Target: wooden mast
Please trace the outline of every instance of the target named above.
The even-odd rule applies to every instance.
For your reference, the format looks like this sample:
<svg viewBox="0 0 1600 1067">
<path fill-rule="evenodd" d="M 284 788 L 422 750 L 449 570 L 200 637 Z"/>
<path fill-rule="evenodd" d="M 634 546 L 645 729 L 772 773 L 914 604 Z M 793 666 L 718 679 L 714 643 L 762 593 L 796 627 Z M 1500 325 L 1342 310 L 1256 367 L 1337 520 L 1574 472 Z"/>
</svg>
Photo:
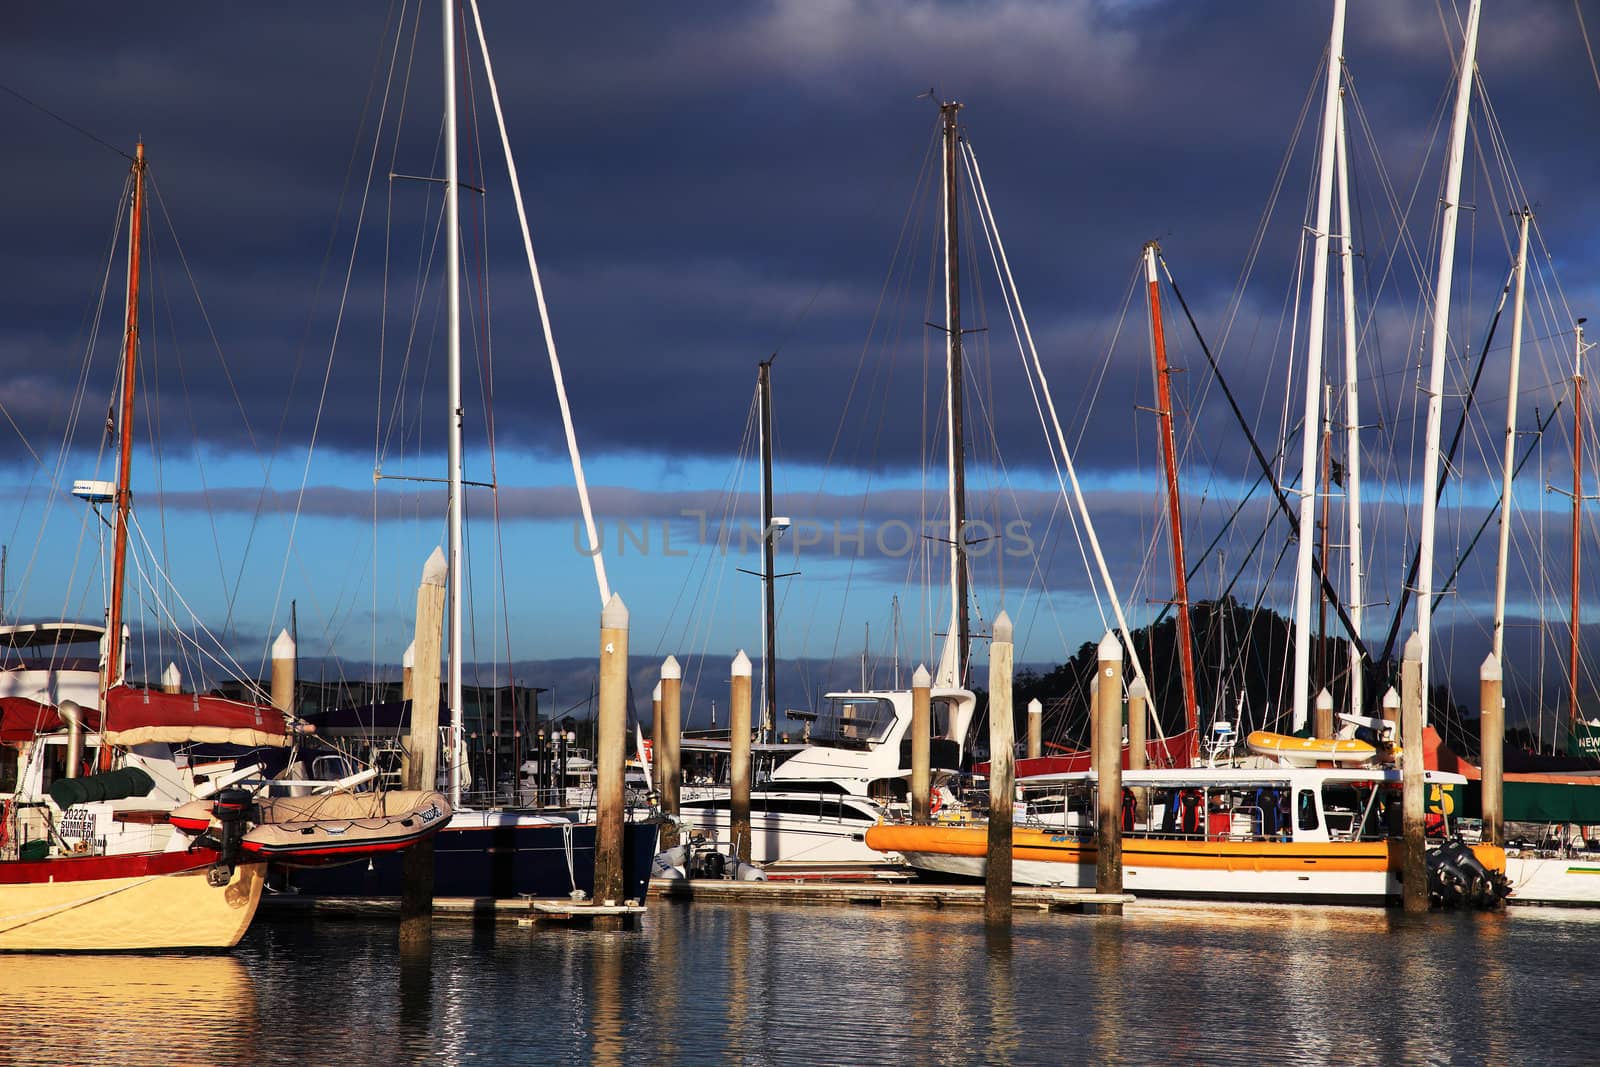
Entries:
<svg viewBox="0 0 1600 1067">
<path fill-rule="evenodd" d="M 969 578 L 964 543 L 965 503 L 964 474 L 964 439 L 962 420 L 964 378 L 963 373 L 959 274 L 958 113 L 962 106 L 955 101 L 939 105 L 943 132 L 943 191 L 947 320 L 948 379 L 947 383 L 951 580 L 954 668 L 953 677 L 943 676 L 935 680 L 940 685 L 963 685 L 966 676 L 970 646 L 968 595 Z"/>
<path fill-rule="evenodd" d="M 119 438 L 118 478 L 116 487 L 112 587 L 108 616 L 106 660 L 101 685 L 102 730 L 108 729 L 106 691 L 122 681 L 124 603 L 126 592 L 126 563 L 131 492 L 130 483 L 134 428 L 134 407 L 138 342 L 138 308 L 145 168 L 144 147 L 141 141 L 137 146 L 132 166 L 133 194 L 130 224 L 127 294 Z M 102 767 L 109 767 L 111 749 L 103 744 L 100 748 Z"/>
<path fill-rule="evenodd" d="M 1587 319 L 1579 318 L 1576 325 L 1575 370 L 1573 381 L 1574 413 L 1572 513 L 1571 524 L 1571 600 L 1569 665 L 1569 724 L 1575 728 L 1581 717 L 1579 707 L 1580 572 L 1581 560 L 1581 526 L 1583 495 L 1583 376 L 1581 366 L 1583 350 L 1583 326 Z"/>
<path fill-rule="evenodd" d="M 1174 589 L 1185 727 L 1191 736 L 1191 746 L 1197 742 L 1197 699 L 1179 486 L 1173 424 L 1170 382 L 1171 372 L 1167 358 L 1156 268 L 1157 241 L 1145 245 L 1144 253 L 1146 272 L 1151 352 L 1155 367 L 1158 410 L 1167 491 L 1168 519 L 1173 571 Z"/>
</svg>

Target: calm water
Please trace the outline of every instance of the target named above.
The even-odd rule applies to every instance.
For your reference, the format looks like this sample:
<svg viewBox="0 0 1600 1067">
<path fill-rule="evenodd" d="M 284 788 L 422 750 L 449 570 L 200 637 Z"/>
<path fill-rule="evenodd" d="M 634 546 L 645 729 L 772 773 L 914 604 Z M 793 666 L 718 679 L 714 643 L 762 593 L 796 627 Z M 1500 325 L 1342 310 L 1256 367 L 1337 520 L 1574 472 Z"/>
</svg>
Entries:
<svg viewBox="0 0 1600 1067">
<path fill-rule="evenodd" d="M 0 957 L 0 1063 L 384 1065 L 419 1063 L 635 1064 L 1214 1063 L 1600 1063 L 1600 915 L 1526 908 L 1499 915 L 1430 915 L 1414 919 L 1379 910 L 1139 905 L 1122 919 L 1021 913 L 1010 936 L 987 934 L 977 913 L 659 904 L 638 931 L 612 933 L 439 923 L 430 952 L 403 962 L 394 925 L 352 921 L 261 921 L 231 956 Z"/>
</svg>

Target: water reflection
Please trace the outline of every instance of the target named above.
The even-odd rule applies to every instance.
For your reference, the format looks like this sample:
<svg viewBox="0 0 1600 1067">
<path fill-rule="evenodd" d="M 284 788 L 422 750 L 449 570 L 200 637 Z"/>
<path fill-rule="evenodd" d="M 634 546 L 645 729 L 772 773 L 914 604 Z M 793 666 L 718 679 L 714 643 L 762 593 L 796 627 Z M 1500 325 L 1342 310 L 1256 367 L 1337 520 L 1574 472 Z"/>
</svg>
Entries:
<svg viewBox="0 0 1600 1067">
<path fill-rule="evenodd" d="M 1013 931 L 1009 926 L 987 925 L 984 931 L 985 970 L 989 1010 L 989 1041 L 983 1057 L 988 1063 L 1009 1065 L 1014 1062 L 1018 1052 L 1020 1033 L 1017 1019 L 1012 967 L 1013 963 Z"/>
<path fill-rule="evenodd" d="M 593 1063 L 600 1067 L 618 1067 L 623 1061 L 623 1023 L 621 965 L 622 946 L 619 935 L 613 932 L 594 931 L 592 987 L 593 1001 Z"/>
<path fill-rule="evenodd" d="M 1018 912 L 1011 930 L 986 930 L 980 912 L 694 906 L 655 906 L 640 931 L 500 927 L 490 936 L 466 923 L 438 923 L 425 955 L 402 955 L 392 923 L 286 921 L 259 923 L 232 957 L 0 957 L 0 1061 L 138 1064 L 184 1062 L 396 1067 L 410 1063 L 866 1064 L 1272 1062 L 1592 1062 L 1595 1043 L 1586 978 L 1600 949 L 1600 915 L 1521 910 L 1502 915 L 1404 915 L 1377 910 L 1232 907 L 1133 907 L 1121 918 Z"/>
<path fill-rule="evenodd" d="M 0 1057 L 11 1063 L 110 1063 L 133 1062 L 199 1063 L 253 1062 L 260 1056 L 261 1024 L 249 969 L 234 957 L 221 955 L 0 955 Z"/>
</svg>

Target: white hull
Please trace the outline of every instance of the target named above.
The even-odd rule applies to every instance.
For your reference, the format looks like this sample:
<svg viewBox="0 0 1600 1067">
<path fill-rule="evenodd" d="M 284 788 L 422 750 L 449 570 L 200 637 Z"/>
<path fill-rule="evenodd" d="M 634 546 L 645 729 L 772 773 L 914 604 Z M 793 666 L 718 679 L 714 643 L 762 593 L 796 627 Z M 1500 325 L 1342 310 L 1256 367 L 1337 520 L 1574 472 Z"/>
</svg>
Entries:
<svg viewBox="0 0 1600 1067">
<path fill-rule="evenodd" d="M 870 848 L 864 842 L 865 831 L 871 823 L 825 819 L 820 817 L 791 814 L 779 815 L 751 813 L 751 862 L 762 865 L 777 863 L 813 864 L 883 864 L 886 855 Z M 719 845 L 731 844 L 730 817 L 726 810 L 686 809 L 680 814 L 684 825 L 709 837 L 714 836 Z"/>
<path fill-rule="evenodd" d="M 1600 907 L 1600 857 L 1573 858 L 1517 856 L 1507 854 L 1506 874 L 1513 887 L 1508 904 L 1541 904 L 1588 907 Z"/>
</svg>

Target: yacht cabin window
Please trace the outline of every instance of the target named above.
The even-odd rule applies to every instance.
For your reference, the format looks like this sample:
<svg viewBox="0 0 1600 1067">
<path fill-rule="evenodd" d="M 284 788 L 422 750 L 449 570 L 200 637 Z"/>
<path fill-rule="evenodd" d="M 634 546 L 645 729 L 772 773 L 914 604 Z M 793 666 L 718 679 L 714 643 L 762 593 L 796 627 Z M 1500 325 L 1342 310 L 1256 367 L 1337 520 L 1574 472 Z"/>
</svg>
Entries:
<svg viewBox="0 0 1600 1067">
<path fill-rule="evenodd" d="M 810 729 L 811 744 L 847 748 L 865 748 L 884 739 L 897 720 L 892 703 L 886 699 L 873 697 L 850 697 L 830 701 Z"/>
</svg>

